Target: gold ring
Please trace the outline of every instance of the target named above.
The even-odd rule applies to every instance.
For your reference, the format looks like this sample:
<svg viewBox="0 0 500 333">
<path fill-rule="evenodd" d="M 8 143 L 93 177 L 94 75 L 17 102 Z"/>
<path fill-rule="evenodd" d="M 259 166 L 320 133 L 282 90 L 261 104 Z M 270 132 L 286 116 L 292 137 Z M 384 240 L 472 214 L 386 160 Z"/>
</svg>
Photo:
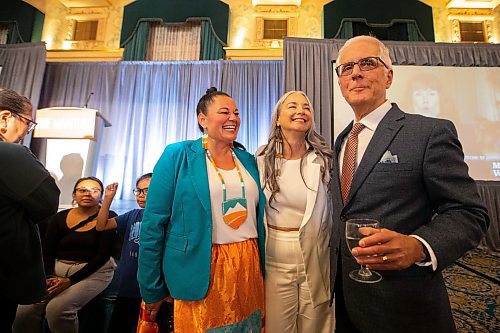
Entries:
<svg viewBox="0 0 500 333">
<path fill-rule="evenodd" d="M 387 261 L 389 260 L 387 256 L 388 255 L 385 255 L 382 257 L 383 263 L 389 262 Z"/>
</svg>

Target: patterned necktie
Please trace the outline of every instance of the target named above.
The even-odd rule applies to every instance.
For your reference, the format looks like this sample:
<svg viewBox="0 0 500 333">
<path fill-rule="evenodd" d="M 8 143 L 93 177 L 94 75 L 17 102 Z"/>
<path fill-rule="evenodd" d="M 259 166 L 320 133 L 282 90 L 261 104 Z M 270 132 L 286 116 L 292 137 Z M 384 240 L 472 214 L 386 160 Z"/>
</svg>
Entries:
<svg viewBox="0 0 500 333">
<path fill-rule="evenodd" d="M 349 193 L 354 174 L 356 167 L 356 160 L 358 144 L 358 135 L 365 126 L 360 123 L 355 123 L 352 128 L 348 136 L 347 142 L 345 148 L 343 159 L 342 171 L 341 178 L 341 190 L 343 202 L 345 203 Z"/>
</svg>

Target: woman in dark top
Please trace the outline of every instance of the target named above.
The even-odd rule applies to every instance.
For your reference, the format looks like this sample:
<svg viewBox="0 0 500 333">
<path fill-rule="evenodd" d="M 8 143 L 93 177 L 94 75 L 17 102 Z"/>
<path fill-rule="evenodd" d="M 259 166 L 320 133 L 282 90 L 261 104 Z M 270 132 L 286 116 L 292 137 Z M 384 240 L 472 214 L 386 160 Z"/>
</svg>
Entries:
<svg viewBox="0 0 500 333">
<path fill-rule="evenodd" d="M 116 237 L 116 232 L 112 230 L 98 233 L 95 228 L 99 205 L 103 190 L 102 182 L 98 179 L 93 177 L 88 177 L 77 180 L 72 194 L 77 207 L 57 213 L 49 223 L 44 243 L 44 259 L 49 299 L 45 302 L 19 307 L 14 325 L 14 332 L 40 332 L 40 322 L 44 310 L 50 330 L 54 333 L 64 332 L 64 333 L 78 332 L 78 318 L 77 313 L 80 309 L 108 286 L 113 276 L 113 272 L 116 265 L 111 255 Z M 116 216 L 115 212 L 110 212 L 110 217 Z"/>
<path fill-rule="evenodd" d="M 0 268 L 0 332 L 11 332 L 18 304 L 30 304 L 39 301 L 45 297 L 46 291 L 39 232 L 37 224 L 56 213 L 58 204 L 59 192 L 54 180 L 46 169 L 25 146 L 18 144 L 26 134 L 33 130 L 36 124 L 32 119 L 32 103 L 25 97 L 21 96 L 13 90 L 0 88 Z"/>
</svg>

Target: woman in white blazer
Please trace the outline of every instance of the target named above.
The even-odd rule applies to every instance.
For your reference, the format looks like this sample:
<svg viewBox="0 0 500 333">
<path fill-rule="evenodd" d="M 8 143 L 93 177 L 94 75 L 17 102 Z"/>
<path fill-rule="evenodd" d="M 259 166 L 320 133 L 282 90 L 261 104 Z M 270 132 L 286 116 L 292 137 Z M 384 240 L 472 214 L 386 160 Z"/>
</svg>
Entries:
<svg viewBox="0 0 500 333">
<path fill-rule="evenodd" d="M 282 96 L 276 105 L 273 113 L 268 144 L 259 148 L 256 155 L 262 186 L 267 200 L 265 217 L 267 230 L 266 249 L 266 333 L 293 333 L 308 332 L 323 333 L 332 332 L 333 312 L 329 305 L 330 296 L 329 251 L 328 245 L 331 231 L 331 203 L 328 192 L 328 185 L 332 160 L 332 152 L 324 140 L 314 129 L 313 107 L 304 92 L 292 91 Z"/>
</svg>

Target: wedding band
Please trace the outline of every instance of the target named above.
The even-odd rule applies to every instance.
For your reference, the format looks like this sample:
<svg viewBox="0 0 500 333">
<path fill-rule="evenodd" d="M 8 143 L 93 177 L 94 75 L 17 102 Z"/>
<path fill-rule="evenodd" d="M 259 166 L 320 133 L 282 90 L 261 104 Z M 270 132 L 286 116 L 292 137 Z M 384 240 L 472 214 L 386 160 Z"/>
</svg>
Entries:
<svg viewBox="0 0 500 333">
<path fill-rule="evenodd" d="M 384 255 L 382 258 L 383 263 L 389 262 L 387 261 L 389 260 L 387 256 L 388 255 Z"/>
</svg>

